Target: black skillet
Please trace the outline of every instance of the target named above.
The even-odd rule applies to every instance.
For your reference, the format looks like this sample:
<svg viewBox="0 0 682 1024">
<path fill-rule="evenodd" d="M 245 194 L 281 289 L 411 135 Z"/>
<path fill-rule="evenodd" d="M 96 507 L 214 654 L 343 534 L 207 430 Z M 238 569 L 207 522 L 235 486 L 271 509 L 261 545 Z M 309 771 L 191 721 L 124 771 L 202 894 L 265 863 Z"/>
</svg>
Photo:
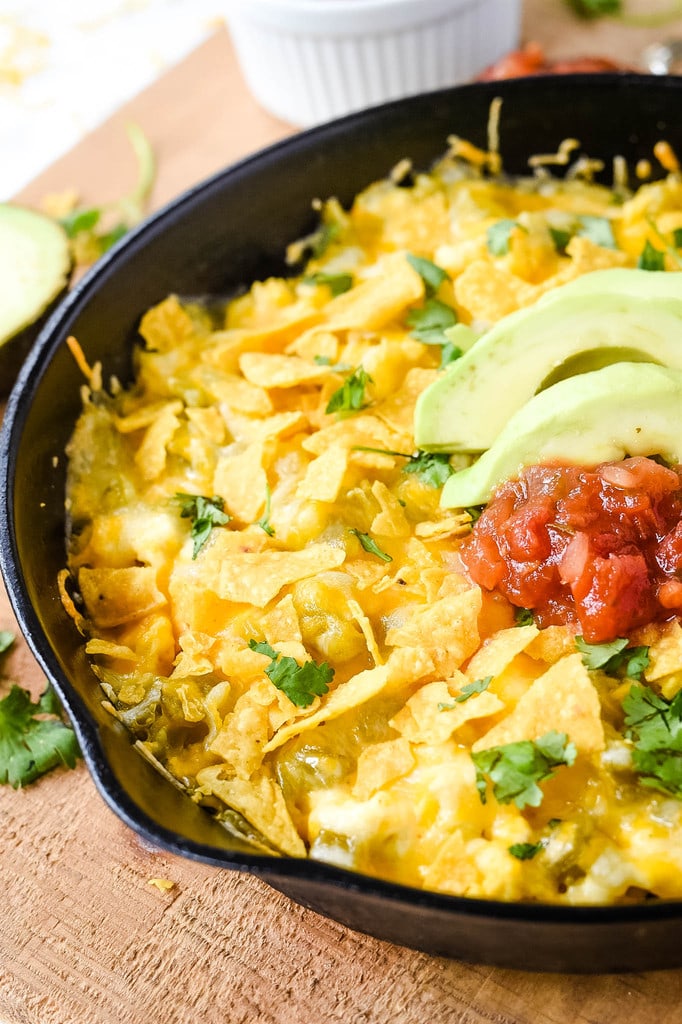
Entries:
<svg viewBox="0 0 682 1024">
<path fill-rule="evenodd" d="M 387 104 L 293 137 L 207 180 L 152 217 L 101 260 L 52 317 L 35 345 L 9 401 L 0 448 L 0 554 L 3 573 L 20 624 L 35 655 L 66 705 L 96 784 L 109 806 L 141 836 L 172 852 L 231 869 L 253 872 L 298 902 L 364 932 L 429 952 L 491 964 L 538 970 L 595 972 L 665 968 L 682 964 L 682 901 L 653 901 L 634 906 L 594 908 L 505 903 L 440 895 L 386 883 L 321 863 L 255 853 L 169 784 L 132 750 L 127 732 L 101 708 L 99 686 L 87 663 L 79 636 L 58 600 L 56 577 L 64 562 L 64 447 L 79 410 L 80 375 L 64 343 L 70 333 L 77 337 L 89 361 L 102 360 L 105 373 L 128 377 L 130 350 L 142 312 L 172 292 L 195 296 L 228 294 L 244 282 L 285 271 L 283 255 L 287 243 L 314 228 L 311 198 L 335 195 L 347 205 L 354 194 L 406 156 L 425 169 L 443 150 L 452 132 L 484 146 L 490 101 L 502 95 L 501 147 L 507 171 L 523 172 L 532 153 L 554 151 L 566 136 L 579 138 L 582 152 L 605 160 L 607 181 L 613 156 L 623 154 L 632 168 L 663 137 L 682 154 L 682 79 L 661 79 L 625 74 L 532 79 L 470 85 Z"/>
</svg>

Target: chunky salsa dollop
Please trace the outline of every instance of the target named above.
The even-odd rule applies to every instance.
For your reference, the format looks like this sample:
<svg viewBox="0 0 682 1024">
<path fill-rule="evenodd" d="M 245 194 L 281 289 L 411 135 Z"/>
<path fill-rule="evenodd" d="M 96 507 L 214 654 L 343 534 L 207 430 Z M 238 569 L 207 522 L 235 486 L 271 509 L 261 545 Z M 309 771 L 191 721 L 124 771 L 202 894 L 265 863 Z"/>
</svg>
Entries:
<svg viewBox="0 0 682 1024">
<path fill-rule="evenodd" d="M 653 459 L 637 457 L 588 469 L 574 466 L 543 465 L 526 468 L 517 479 L 502 484 L 484 510 L 460 552 L 473 580 L 485 589 L 502 593 L 516 606 L 531 609 L 539 626 L 568 623 L 577 626 L 589 643 L 599 643 L 629 635 L 633 628 L 682 613 L 682 467 L 669 468 Z"/>
</svg>

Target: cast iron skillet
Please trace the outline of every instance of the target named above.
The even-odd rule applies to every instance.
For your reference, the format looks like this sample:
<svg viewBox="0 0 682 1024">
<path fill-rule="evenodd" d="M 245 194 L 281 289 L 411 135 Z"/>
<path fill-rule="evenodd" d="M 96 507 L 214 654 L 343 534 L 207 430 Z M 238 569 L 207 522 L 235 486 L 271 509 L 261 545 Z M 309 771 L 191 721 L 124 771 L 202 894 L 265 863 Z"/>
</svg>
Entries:
<svg viewBox="0 0 682 1024">
<path fill-rule="evenodd" d="M 464 86 L 384 105 L 293 137 L 228 169 L 185 194 L 138 228 L 94 268 L 52 317 L 39 338 L 12 393 L 3 427 L 0 462 L 1 567 L 20 624 L 36 657 L 67 707 L 95 782 L 109 806 L 143 837 L 167 850 L 219 866 L 254 873 L 300 903 L 362 931 L 429 952 L 498 965 L 540 970 L 583 971 L 665 968 L 682 964 L 682 902 L 667 901 L 609 908 L 562 907 L 468 899 L 423 892 L 366 877 L 322 863 L 254 853 L 167 782 L 132 750 L 127 732 L 101 707 L 99 686 L 85 659 L 80 638 L 60 605 L 55 578 L 64 564 L 64 448 L 79 410 L 80 375 L 63 342 L 74 333 L 90 362 L 101 360 L 107 375 L 129 376 L 129 354 L 141 313 L 172 292 L 193 296 L 226 294 L 252 279 L 284 272 L 283 255 L 287 243 L 315 227 L 311 198 L 337 195 L 343 203 L 406 156 L 425 169 L 444 150 L 447 136 L 454 132 L 484 146 L 490 100 L 502 95 L 501 144 L 506 170 L 524 172 L 529 154 L 553 151 L 565 136 L 578 137 L 586 154 L 606 160 L 623 153 L 631 167 L 663 137 L 682 153 L 682 80 L 626 75 L 531 79 Z"/>
</svg>

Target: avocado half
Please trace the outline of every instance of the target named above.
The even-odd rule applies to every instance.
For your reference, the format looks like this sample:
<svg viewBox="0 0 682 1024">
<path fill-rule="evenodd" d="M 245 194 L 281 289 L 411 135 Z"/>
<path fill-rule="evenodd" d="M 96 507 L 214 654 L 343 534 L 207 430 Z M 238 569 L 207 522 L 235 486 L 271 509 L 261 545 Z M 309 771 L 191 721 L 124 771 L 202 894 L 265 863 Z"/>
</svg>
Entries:
<svg viewBox="0 0 682 1024">
<path fill-rule="evenodd" d="M 63 296 L 68 286 L 72 264 L 67 234 L 57 222 L 48 217 L 23 207 L 10 204 L 0 204 L 0 396 L 8 393 L 23 361 L 44 320 Z"/>
<path fill-rule="evenodd" d="M 589 466 L 630 456 L 661 455 L 672 462 L 682 462 L 682 370 L 648 364 L 623 362 L 561 381 L 531 399 L 511 418 L 492 446 L 471 466 L 452 475 L 444 485 L 441 500 L 442 507 L 468 507 L 486 503 L 497 486 L 507 480 L 517 478 L 522 469 L 530 465 L 556 462 Z"/>
<path fill-rule="evenodd" d="M 489 449 L 512 416 L 535 395 L 558 381 L 620 362 L 656 363 L 682 370 L 682 272 L 659 273 L 632 269 L 594 271 L 546 294 L 535 305 L 506 316 L 485 333 L 446 373 L 420 395 L 415 411 L 415 439 L 418 447 L 430 451 L 478 453 Z"/>
</svg>

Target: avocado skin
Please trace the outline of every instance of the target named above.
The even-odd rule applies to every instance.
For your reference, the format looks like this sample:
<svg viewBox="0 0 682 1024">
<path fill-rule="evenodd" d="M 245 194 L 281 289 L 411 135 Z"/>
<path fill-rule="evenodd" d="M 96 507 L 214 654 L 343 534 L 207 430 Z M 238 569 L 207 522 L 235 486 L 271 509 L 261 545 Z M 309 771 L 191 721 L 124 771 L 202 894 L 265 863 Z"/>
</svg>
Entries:
<svg viewBox="0 0 682 1024">
<path fill-rule="evenodd" d="M 451 476 L 443 487 L 441 507 L 462 508 L 487 503 L 496 487 L 506 480 L 516 478 L 524 467 L 536 464 L 572 464 L 590 466 L 631 456 L 659 454 L 672 462 L 682 462 L 682 370 L 647 364 L 623 362 L 559 382 L 531 399 L 510 420 L 493 445 L 471 466 Z"/>
<path fill-rule="evenodd" d="M 682 369 L 682 273 L 656 273 L 640 270 L 617 269 L 592 272 L 545 295 L 532 307 L 515 312 L 494 325 L 446 373 L 420 395 L 415 412 L 415 439 L 418 447 L 428 451 L 479 452 L 489 449 L 510 418 L 542 388 L 576 372 L 589 372 L 611 362 L 642 360 Z"/>
</svg>

